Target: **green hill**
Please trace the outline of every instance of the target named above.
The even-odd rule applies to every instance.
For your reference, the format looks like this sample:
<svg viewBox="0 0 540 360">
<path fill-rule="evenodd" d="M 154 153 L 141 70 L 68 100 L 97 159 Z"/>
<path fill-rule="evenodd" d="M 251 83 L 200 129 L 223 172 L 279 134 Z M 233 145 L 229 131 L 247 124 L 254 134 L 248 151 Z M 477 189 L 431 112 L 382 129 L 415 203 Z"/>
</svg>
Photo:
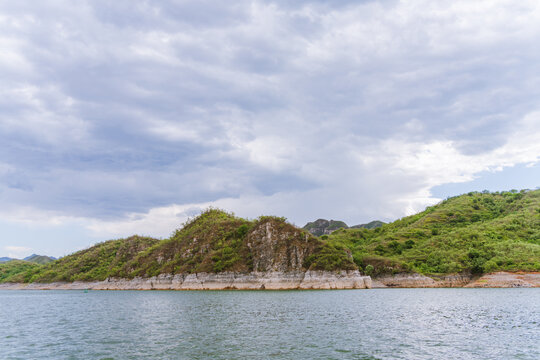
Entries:
<svg viewBox="0 0 540 360">
<path fill-rule="evenodd" d="M 419 213 L 373 229 L 363 228 L 338 229 L 330 234 L 317 237 L 286 222 L 284 218 L 263 216 L 255 220 L 246 220 L 220 210 L 210 209 L 188 222 L 168 239 L 162 240 L 137 236 L 104 242 L 42 266 L 22 261 L 12 261 L 0 265 L 0 282 L 14 281 L 37 282 L 105 280 L 110 277 L 124 278 L 149 277 L 161 274 L 239 272 L 279 272 L 317 270 L 350 270 L 359 269 L 369 275 L 415 272 L 430 275 L 457 273 L 479 274 L 501 270 L 510 271 L 540 271 L 540 190 L 532 191 L 493 193 L 472 193 L 448 199 Z"/>
<path fill-rule="evenodd" d="M 109 277 L 131 278 L 139 276 L 149 277 L 161 274 L 234 271 L 239 272 L 262 271 L 298 271 L 310 269 L 319 270 L 357 269 L 350 254 L 344 247 L 331 245 L 286 222 L 284 218 L 263 216 L 255 220 L 241 219 L 221 210 L 209 209 L 175 232 L 169 239 L 161 240 L 136 236 L 125 239 L 113 240 L 101 243 L 25 273 L 25 281 L 32 282 L 76 281 L 104 280 Z"/>
<path fill-rule="evenodd" d="M 380 227 L 386 223 L 376 220 L 368 223 L 364 224 L 355 225 L 350 227 L 351 229 L 358 228 L 374 229 Z"/>
<path fill-rule="evenodd" d="M 500 270 L 515 271 L 540 271 L 540 190 L 534 191 L 515 191 L 498 193 L 476 192 L 450 198 L 415 215 L 407 217 L 373 230 L 359 229 L 339 230 L 323 238 L 330 244 L 344 246 L 352 252 L 355 263 L 368 273 L 416 272 L 426 274 L 441 274 L 463 272 L 482 273 Z"/>
<path fill-rule="evenodd" d="M 43 265 L 44 264 L 46 264 L 55 261 L 55 258 L 43 255 L 41 255 L 33 254 L 29 256 L 23 259 L 23 260 Z"/>
<path fill-rule="evenodd" d="M 0 263 L 0 283 L 7 282 L 22 282 L 25 280 L 24 275 L 28 273 L 41 267 L 39 264 L 26 261 L 22 260 L 11 260 L 11 261 Z"/>
<path fill-rule="evenodd" d="M 133 236 L 128 238 L 108 241 L 97 244 L 89 248 L 64 257 L 28 272 L 25 276 L 25 281 L 33 282 L 78 281 L 105 280 L 108 277 L 119 273 L 120 271 L 127 262 L 133 260 L 138 253 L 159 242 L 160 240 L 147 237 Z"/>
<path fill-rule="evenodd" d="M 337 230 L 343 228 L 343 229 L 354 228 L 360 228 L 373 229 L 381 226 L 385 223 L 377 220 L 373 221 L 366 224 L 360 224 L 349 227 L 345 222 L 337 220 L 318 219 L 317 221 L 309 222 L 302 228 L 308 231 L 312 234 L 316 236 L 328 235 Z"/>
</svg>

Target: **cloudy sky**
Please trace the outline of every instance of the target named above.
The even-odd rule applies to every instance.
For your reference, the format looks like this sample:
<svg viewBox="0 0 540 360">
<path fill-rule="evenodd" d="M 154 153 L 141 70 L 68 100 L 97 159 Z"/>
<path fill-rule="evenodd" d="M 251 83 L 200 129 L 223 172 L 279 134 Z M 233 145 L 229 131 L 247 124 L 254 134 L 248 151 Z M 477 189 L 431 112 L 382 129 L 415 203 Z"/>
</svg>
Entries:
<svg viewBox="0 0 540 360">
<path fill-rule="evenodd" d="M 60 256 L 101 241 L 137 233 L 165 238 L 188 217 L 212 205 L 252 218 L 265 214 L 281 215 L 300 226 L 319 217 L 345 220 L 350 225 L 378 219 L 389 221 L 418 211 L 446 197 L 470 191 L 536 188 L 540 183 L 540 2 L 536 1 L 233 1 L 48 1 L 0 1 L 0 256 L 24 256 L 34 252 Z"/>
</svg>

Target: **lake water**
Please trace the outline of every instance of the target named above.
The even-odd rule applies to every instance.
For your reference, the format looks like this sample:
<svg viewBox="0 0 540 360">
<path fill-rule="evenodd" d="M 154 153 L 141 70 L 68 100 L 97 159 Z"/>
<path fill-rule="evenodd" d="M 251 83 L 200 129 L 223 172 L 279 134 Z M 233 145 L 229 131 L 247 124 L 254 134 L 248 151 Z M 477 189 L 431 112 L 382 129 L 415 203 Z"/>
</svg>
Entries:
<svg viewBox="0 0 540 360">
<path fill-rule="evenodd" d="M 308 359 L 540 359 L 540 289 L 374 289 L 368 290 L 317 291 L 90 291 L 0 291 L 0 359 Z"/>
</svg>

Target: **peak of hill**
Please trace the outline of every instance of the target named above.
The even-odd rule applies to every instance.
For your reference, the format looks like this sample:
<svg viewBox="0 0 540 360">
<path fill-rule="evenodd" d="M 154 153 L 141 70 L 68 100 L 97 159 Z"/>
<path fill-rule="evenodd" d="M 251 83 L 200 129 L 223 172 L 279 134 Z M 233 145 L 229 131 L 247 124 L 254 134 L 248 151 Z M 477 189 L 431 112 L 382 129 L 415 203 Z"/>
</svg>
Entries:
<svg viewBox="0 0 540 360">
<path fill-rule="evenodd" d="M 450 198 L 417 214 L 403 218 L 373 230 L 359 229 L 345 229 L 333 232 L 328 238 L 329 243 L 343 245 L 351 251 L 355 262 L 359 267 L 375 273 L 391 273 L 407 271 L 429 274 L 440 274 L 464 272 L 481 273 L 501 270 L 516 271 L 540 271 L 540 190 L 533 191 L 484 193 L 473 192 Z"/>
<path fill-rule="evenodd" d="M 328 235 L 337 230 L 342 228 L 347 230 L 349 227 L 344 221 L 334 220 L 319 219 L 313 222 L 309 222 L 302 228 L 308 231 L 312 234 L 316 236 Z M 350 228 L 360 228 L 373 229 L 381 226 L 385 223 L 377 220 L 364 224 L 360 224 L 352 226 Z"/>
<path fill-rule="evenodd" d="M 220 210 L 209 209 L 187 223 L 173 234 L 169 239 L 161 240 L 136 236 L 125 239 L 107 241 L 65 257 L 25 274 L 25 281 L 35 282 L 104 280 L 110 277 L 124 278 L 149 277 L 161 274 L 196 273 L 217 273 L 227 271 L 245 273 L 253 271 L 262 272 L 288 272 L 312 270 L 352 270 L 357 269 L 349 252 L 344 247 L 330 245 L 310 234 L 286 222 L 284 218 L 268 216 L 262 216 L 255 220 L 246 220 Z"/>
<path fill-rule="evenodd" d="M 343 228 L 348 228 L 347 224 L 343 221 L 329 220 L 323 219 L 319 219 L 313 222 L 309 222 L 302 228 L 308 231 L 312 234 L 316 236 L 326 235 L 338 229 Z"/>
<path fill-rule="evenodd" d="M 39 264 L 46 264 L 54 261 L 56 258 L 48 256 L 42 255 L 33 254 L 29 256 L 24 258 L 23 260 Z"/>
<path fill-rule="evenodd" d="M 352 229 L 358 228 L 373 229 L 383 226 L 385 223 L 381 221 L 377 220 L 364 224 L 360 224 L 349 227 Z"/>
</svg>

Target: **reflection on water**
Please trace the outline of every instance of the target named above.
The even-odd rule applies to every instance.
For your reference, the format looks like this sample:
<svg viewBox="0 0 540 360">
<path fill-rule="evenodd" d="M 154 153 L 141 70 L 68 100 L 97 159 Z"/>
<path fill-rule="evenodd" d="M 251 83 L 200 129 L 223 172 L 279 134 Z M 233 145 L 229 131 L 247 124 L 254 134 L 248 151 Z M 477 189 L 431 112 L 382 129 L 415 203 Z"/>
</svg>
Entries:
<svg viewBox="0 0 540 360">
<path fill-rule="evenodd" d="M 0 291 L 0 358 L 15 359 L 98 359 L 103 358 L 126 359 L 353 359 L 540 359 L 540 289 L 379 289 L 375 290 L 314 291 L 210 291 L 202 292 L 178 291 L 89 291 Z"/>
</svg>

